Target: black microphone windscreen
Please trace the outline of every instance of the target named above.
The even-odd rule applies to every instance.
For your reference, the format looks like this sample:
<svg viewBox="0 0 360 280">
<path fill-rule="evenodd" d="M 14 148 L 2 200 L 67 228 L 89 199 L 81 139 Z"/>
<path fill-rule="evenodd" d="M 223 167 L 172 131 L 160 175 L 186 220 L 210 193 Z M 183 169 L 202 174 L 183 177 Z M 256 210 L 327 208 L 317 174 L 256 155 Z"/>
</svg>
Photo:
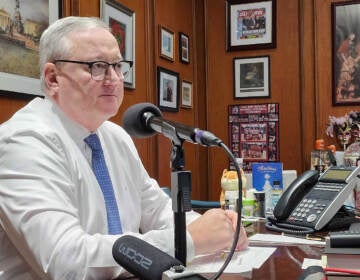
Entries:
<svg viewBox="0 0 360 280">
<path fill-rule="evenodd" d="M 151 127 L 147 125 L 144 117 L 144 113 L 150 112 L 156 117 L 162 117 L 162 113 L 161 113 L 160 109 L 151 103 L 139 103 L 129 107 L 125 112 L 122 119 L 123 127 L 131 136 L 138 138 L 144 138 L 149 137 L 157 133 Z"/>
<path fill-rule="evenodd" d="M 161 280 L 163 272 L 168 271 L 171 267 L 183 265 L 180 261 L 171 256 L 150 244 L 136 237 L 128 235 L 125 235 L 117 239 L 112 248 L 113 257 L 117 263 L 129 272 L 136 276 L 146 280 Z"/>
</svg>

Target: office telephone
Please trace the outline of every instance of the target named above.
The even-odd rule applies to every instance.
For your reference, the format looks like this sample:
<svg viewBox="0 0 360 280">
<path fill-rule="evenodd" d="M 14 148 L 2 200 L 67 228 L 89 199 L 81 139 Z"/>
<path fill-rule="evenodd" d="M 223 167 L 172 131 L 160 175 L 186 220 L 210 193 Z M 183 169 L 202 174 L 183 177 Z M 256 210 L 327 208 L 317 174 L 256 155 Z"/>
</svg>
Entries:
<svg viewBox="0 0 360 280">
<path fill-rule="evenodd" d="M 327 169 L 321 176 L 317 170 L 309 170 L 305 172 L 294 181 L 283 193 L 275 207 L 273 213 L 273 217 L 267 217 L 266 228 L 273 231 L 301 234 L 305 234 L 320 230 L 332 224 L 333 227 L 340 227 L 349 225 L 356 220 L 353 214 L 348 211 L 343 207 L 344 203 L 350 195 L 357 183 L 358 174 L 360 170 L 360 166 L 356 167 L 332 166 Z"/>
</svg>

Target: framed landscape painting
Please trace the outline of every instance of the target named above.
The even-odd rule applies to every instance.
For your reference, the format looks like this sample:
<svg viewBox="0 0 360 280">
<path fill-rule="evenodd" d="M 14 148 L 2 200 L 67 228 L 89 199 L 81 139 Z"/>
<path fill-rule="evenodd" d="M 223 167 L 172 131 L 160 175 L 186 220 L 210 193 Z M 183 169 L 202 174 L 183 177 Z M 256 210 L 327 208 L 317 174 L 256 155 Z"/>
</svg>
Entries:
<svg viewBox="0 0 360 280">
<path fill-rule="evenodd" d="M 19 1 L 17 7 L 16 1 L 0 0 L 0 6 L 3 12 L 3 18 L 8 19 L 1 22 L 0 43 L 0 53 L 3 53 L 0 57 L 0 92 L 3 94 L 16 94 L 43 95 L 40 85 L 39 54 L 39 40 L 42 33 L 49 25 L 61 16 L 62 1 L 58 0 L 43 0 Z"/>
</svg>

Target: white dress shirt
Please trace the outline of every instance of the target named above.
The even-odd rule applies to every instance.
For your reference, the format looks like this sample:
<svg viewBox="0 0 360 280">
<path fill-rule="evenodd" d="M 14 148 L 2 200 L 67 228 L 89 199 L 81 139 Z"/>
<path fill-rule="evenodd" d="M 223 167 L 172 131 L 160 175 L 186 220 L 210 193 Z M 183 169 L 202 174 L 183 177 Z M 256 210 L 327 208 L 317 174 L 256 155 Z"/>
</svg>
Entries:
<svg viewBox="0 0 360 280">
<path fill-rule="evenodd" d="M 0 127 L 0 279 L 22 279 L 112 279 L 125 271 L 112 258 L 112 245 L 121 235 L 108 235 L 106 210 L 102 192 L 91 167 L 91 150 L 83 140 L 90 132 L 67 118 L 57 106 L 47 99 L 36 98 Z M 96 132 L 100 138 L 114 189 L 124 234 L 129 234 L 139 237 L 173 256 L 174 246 L 173 214 L 170 199 L 159 187 L 156 181 L 150 177 L 144 168 L 131 138 L 121 127 L 107 120 Z M 194 255 L 192 237 L 187 233 L 188 260 L 192 259 Z M 197 218 L 198 214 L 190 211 L 187 215 L 187 223 Z"/>
</svg>

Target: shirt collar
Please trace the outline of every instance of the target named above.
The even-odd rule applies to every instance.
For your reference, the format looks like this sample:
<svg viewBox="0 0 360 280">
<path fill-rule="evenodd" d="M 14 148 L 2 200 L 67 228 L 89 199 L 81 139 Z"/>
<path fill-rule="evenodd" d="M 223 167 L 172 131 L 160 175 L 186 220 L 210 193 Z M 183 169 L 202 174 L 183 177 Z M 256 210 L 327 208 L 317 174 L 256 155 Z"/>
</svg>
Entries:
<svg viewBox="0 0 360 280">
<path fill-rule="evenodd" d="M 96 133 L 96 130 L 95 132 L 91 132 L 87 129 L 74 121 L 67 116 L 60 108 L 57 104 L 50 99 L 46 97 L 45 96 L 45 100 L 52 103 L 52 110 L 53 110 L 55 114 L 59 116 L 59 119 L 63 125 L 64 129 L 68 132 L 69 135 L 82 150 L 85 144 L 84 139 L 85 138 L 92 133 Z"/>
</svg>

